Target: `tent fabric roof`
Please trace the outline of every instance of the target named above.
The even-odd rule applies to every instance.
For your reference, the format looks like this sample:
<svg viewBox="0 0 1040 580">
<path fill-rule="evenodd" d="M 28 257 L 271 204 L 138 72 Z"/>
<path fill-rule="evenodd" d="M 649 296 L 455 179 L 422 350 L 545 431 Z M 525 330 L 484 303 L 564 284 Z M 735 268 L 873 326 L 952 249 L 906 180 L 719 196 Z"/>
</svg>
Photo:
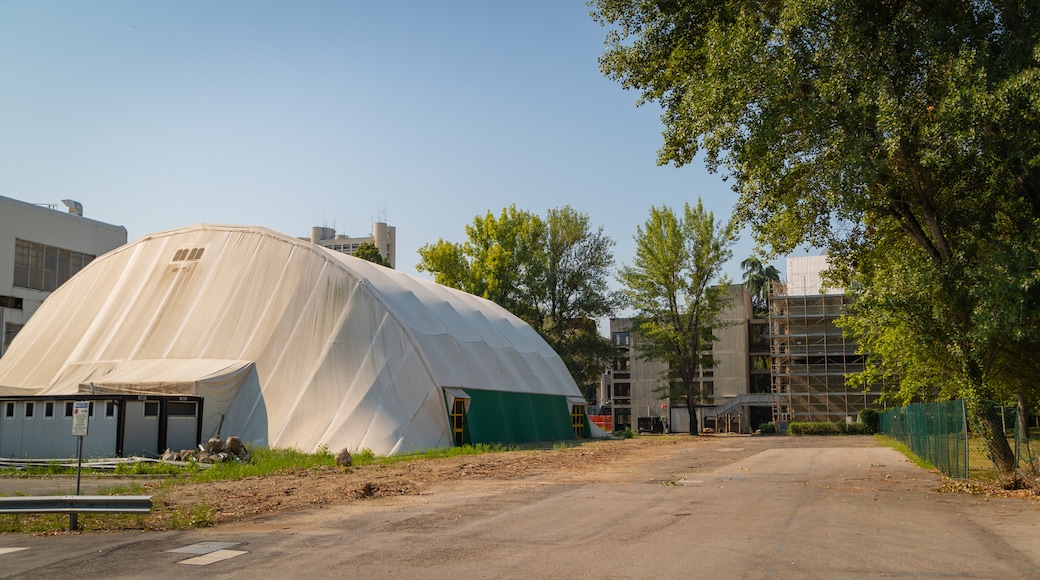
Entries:
<svg viewBox="0 0 1040 580">
<path fill-rule="evenodd" d="M 490 301 L 258 227 L 204 224 L 150 235 L 100 257 L 51 295 L 20 333 L 0 363 L 0 392 L 53 395 L 82 392 L 82 384 L 125 393 L 158 392 L 210 395 L 221 409 L 208 402 L 204 434 L 209 436 L 221 414 L 250 426 L 265 425 L 261 443 L 311 450 L 322 444 L 384 453 L 451 445 L 442 387 L 582 397 L 561 359 L 530 326 Z M 253 371 L 260 391 L 253 398 L 216 397 L 215 384 L 226 390 Z M 232 435 L 233 422 L 225 421 L 223 432 Z"/>
</svg>

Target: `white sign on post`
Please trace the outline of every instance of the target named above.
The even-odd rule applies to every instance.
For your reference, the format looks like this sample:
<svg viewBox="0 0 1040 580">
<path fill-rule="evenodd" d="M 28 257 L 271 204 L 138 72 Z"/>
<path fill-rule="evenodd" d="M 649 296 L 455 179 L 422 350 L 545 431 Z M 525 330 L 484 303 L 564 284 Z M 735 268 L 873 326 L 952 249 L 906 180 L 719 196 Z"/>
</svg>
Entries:
<svg viewBox="0 0 1040 580">
<path fill-rule="evenodd" d="M 86 436 L 88 428 L 89 410 L 90 403 L 87 401 L 78 401 L 73 403 L 73 411 L 72 436 Z"/>
</svg>

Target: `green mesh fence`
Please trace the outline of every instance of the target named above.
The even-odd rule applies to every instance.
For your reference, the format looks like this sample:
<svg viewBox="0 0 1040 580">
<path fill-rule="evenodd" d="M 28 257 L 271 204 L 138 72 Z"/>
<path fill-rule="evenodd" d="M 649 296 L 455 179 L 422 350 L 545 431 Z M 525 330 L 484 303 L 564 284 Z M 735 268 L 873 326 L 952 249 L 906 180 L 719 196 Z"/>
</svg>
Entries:
<svg viewBox="0 0 1040 580">
<path fill-rule="evenodd" d="M 1024 475 L 1035 477 L 1039 476 L 1037 453 L 1040 448 L 1029 436 L 1028 430 L 1017 422 L 1017 408 L 990 404 L 984 407 L 983 415 L 968 421 L 963 400 L 916 404 L 884 411 L 880 417 L 880 430 L 882 434 L 896 439 L 907 445 L 914 454 L 928 461 L 945 474 L 955 478 L 988 481 L 999 479 L 992 459 L 994 440 L 983 434 L 991 427 L 1006 434 L 1007 442 L 1014 454 L 1017 468 Z"/>
<path fill-rule="evenodd" d="M 979 417 L 974 417 L 969 413 L 970 421 L 969 425 L 972 435 L 970 439 L 969 458 L 971 462 L 969 478 L 979 480 L 993 481 L 998 479 L 997 471 L 991 458 L 995 455 L 991 448 L 1000 441 L 987 436 L 993 432 L 1003 433 L 1007 444 L 1006 450 L 1014 454 L 1015 468 L 1019 474 L 1031 478 L 1038 477 L 1036 456 L 1037 444 L 1030 440 L 1028 428 L 1018 422 L 1017 406 L 1002 406 L 986 400 L 979 407 Z"/>
<path fill-rule="evenodd" d="M 882 413 L 880 419 L 880 428 L 882 434 L 899 440 L 908 446 L 913 453 L 935 465 L 939 470 L 951 477 L 968 479 L 968 440 L 965 419 L 964 406 L 961 400 L 935 403 L 915 404 L 900 408 L 890 409 Z"/>
</svg>

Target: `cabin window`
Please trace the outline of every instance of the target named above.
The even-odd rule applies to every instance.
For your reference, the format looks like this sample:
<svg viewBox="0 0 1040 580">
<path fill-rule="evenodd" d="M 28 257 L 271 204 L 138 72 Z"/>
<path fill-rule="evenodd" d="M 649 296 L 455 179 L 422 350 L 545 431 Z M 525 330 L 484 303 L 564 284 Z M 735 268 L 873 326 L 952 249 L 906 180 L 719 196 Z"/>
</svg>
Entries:
<svg viewBox="0 0 1040 580">
<path fill-rule="evenodd" d="M 168 402 L 167 411 L 168 416 L 172 417 L 176 416 L 181 417 L 192 417 L 196 416 L 196 403 L 192 402 Z"/>
</svg>

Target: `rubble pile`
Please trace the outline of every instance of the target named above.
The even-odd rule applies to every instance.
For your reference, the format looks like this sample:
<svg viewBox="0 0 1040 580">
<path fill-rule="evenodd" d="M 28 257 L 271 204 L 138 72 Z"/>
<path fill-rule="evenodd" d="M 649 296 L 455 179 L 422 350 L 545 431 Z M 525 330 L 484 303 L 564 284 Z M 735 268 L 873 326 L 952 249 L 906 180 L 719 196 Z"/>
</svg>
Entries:
<svg viewBox="0 0 1040 580">
<path fill-rule="evenodd" d="M 215 437 L 211 438 L 203 445 L 199 445 L 199 450 L 187 449 L 179 451 L 166 450 L 162 456 L 162 461 L 194 461 L 202 463 L 216 463 L 233 461 L 250 462 L 251 455 L 239 437 L 231 436 L 225 441 Z"/>
</svg>

